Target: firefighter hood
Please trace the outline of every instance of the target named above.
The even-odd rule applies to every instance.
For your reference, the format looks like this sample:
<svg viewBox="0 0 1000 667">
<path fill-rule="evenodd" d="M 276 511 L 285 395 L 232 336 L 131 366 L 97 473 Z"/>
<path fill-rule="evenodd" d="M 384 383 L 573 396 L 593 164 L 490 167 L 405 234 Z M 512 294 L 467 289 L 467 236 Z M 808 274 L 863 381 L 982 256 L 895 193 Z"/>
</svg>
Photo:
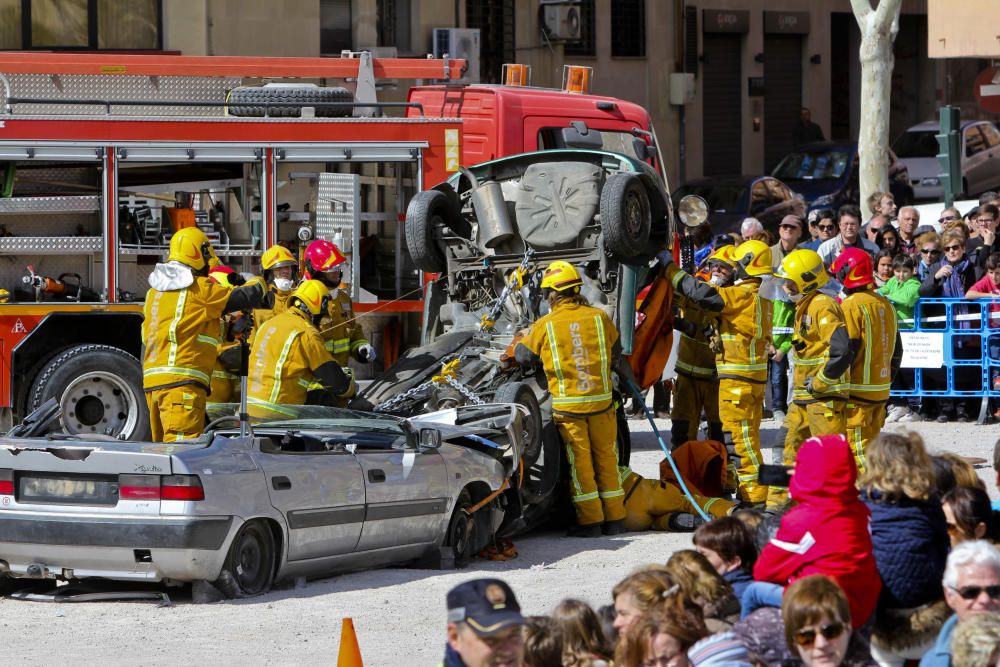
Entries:
<svg viewBox="0 0 1000 667">
<path fill-rule="evenodd" d="M 148 278 L 149 286 L 158 291 L 176 291 L 190 286 L 194 281 L 194 276 L 191 269 L 182 263 L 174 261 L 169 261 L 165 263 L 158 263 Z"/>
</svg>

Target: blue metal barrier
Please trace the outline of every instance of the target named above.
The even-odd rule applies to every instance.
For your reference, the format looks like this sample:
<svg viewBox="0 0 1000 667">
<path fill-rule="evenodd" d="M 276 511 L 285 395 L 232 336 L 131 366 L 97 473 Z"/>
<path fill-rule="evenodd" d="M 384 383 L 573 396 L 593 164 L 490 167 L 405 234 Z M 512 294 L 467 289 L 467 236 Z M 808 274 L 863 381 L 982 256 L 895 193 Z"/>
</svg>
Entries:
<svg viewBox="0 0 1000 667">
<path fill-rule="evenodd" d="M 901 334 L 912 332 L 942 334 L 943 364 L 941 368 L 922 368 L 900 369 L 913 371 L 914 390 L 891 390 L 889 395 L 901 397 L 1000 397 L 1000 390 L 993 390 L 993 378 L 1000 374 L 1000 301 L 988 299 L 921 298 L 914 307 L 913 329 L 900 329 Z"/>
</svg>

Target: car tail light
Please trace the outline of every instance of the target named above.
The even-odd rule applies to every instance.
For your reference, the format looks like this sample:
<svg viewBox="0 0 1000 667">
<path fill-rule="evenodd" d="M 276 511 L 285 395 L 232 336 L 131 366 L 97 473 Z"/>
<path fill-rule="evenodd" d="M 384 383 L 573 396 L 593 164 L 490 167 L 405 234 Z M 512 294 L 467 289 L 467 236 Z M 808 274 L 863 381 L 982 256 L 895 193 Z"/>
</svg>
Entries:
<svg viewBox="0 0 1000 667">
<path fill-rule="evenodd" d="M 14 495 L 14 478 L 12 469 L 0 469 L 0 495 Z"/>
<path fill-rule="evenodd" d="M 119 475 L 119 498 L 129 500 L 176 500 L 191 501 L 204 499 L 204 491 L 199 478 L 194 475 L 176 475 L 168 476 L 146 475 Z"/>
</svg>

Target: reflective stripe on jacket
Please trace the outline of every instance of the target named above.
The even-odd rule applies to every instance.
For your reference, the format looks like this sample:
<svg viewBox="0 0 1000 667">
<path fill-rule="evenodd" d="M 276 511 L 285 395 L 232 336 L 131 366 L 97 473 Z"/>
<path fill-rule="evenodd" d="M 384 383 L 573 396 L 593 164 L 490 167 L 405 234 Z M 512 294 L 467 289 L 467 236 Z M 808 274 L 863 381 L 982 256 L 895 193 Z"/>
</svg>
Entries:
<svg viewBox="0 0 1000 667">
<path fill-rule="evenodd" d="M 856 352 L 850 367 L 850 397 L 878 403 L 888 400 L 891 380 L 891 361 L 896 342 L 897 320 L 891 303 L 883 296 L 871 289 L 849 294 L 841 304 L 848 335 Z"/>
<path fill-rule="evenodd" d="M 340 290 L 331 302 L 327 317 L 322 318 L 319 328 L 326 349 L 340 366 L 348 366 L 350 354 L 357 351 L 360 346 L 369 344 L 359 323 L 355 318 L 350 297 L 345 291 Z"/>
<path fill-rule="evenodd" d="M 844 334 L 844 315 L 836 300 L 825 294 L 815 292 L 805 296 L 796 304 L 794 346 L 796 351 L 793 378 L 793 400 L 799 403 L 806 403 L 827 398 L 848 398 L 849 375 L 845 372 L 834 378 L 827 377 L 824 373 L 831 360 L 831 344 L 838 329 Z M 807 378 L 813 378 L 813 393 L 808 392 L 805 387 Z"/>
<path fill-rule="evenodd" d="M 709 347 L 705 333 L 706 326 L 712 326 L 718 328 L 717 316 L 713 313 L 709 313 L 690 300 L 683 298 L 683 304 L 679 312 L 679 317 L 692 325 L 693 335 L 688 335 L 687 331 L 682 331 L 678 346 L 677 358 L 675 364 L 676 372 L 701 380 L 711 380 L 716 378 L 716 360 L 714 351 Z"/>
<path fill-rule="evenodd" d="M 181 289 L 161 291 L 151 288 L 147 293 L 144 306 L 143 337 L 144 346 L 143 363 L 143 387 L 147 390 L 186 383 L 197 383 L 208 390 L 220 340 L 220 321 L 230 296 L 230 290 L 204 277 L 196 277 L 190 285 Z"/>
<path fill-rule="evenodd" d="M 715 358 L 719 378 L 741 379 L 761 383 L 767 381 L 767 348 L 771 338 L 773 311 L 771 302 L 759 296 L 760 281 L 749 280 L 717 289 L 725 304 L 720 315 L 720 336 L 724 350 Z"/>
<path fill-rule="evenodd" d="M 547 376 L 549 389 L 553 397 L 552 405 L 554 411 L 575 414 L 591 414 L 601 412 L 611 406 L 612 392 L 611 368 L 612 352 L 620 335 L 605 311 L 564 299 L 555 305 L 552 311 L 535 322 L 521 343 L 532 353 L 541 358 Z"/>
</svg>

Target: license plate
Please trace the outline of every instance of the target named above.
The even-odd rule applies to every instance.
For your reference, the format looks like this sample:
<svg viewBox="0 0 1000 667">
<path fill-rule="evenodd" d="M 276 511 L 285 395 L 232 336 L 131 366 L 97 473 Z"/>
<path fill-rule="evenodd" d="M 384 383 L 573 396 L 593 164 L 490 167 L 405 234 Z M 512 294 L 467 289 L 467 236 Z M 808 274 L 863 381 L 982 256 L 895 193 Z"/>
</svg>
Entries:
<svg viewBox="0 0 1000 667">
<path fill-rule="evenodd" d="M 19 476 L 18 501 L 25 503 L 48 503 L 102 505 L 117 505 L 119 492 L 117 476 L 69 476 L 65 475 L 53 476 L 32 474 Z"/>
</svg>

